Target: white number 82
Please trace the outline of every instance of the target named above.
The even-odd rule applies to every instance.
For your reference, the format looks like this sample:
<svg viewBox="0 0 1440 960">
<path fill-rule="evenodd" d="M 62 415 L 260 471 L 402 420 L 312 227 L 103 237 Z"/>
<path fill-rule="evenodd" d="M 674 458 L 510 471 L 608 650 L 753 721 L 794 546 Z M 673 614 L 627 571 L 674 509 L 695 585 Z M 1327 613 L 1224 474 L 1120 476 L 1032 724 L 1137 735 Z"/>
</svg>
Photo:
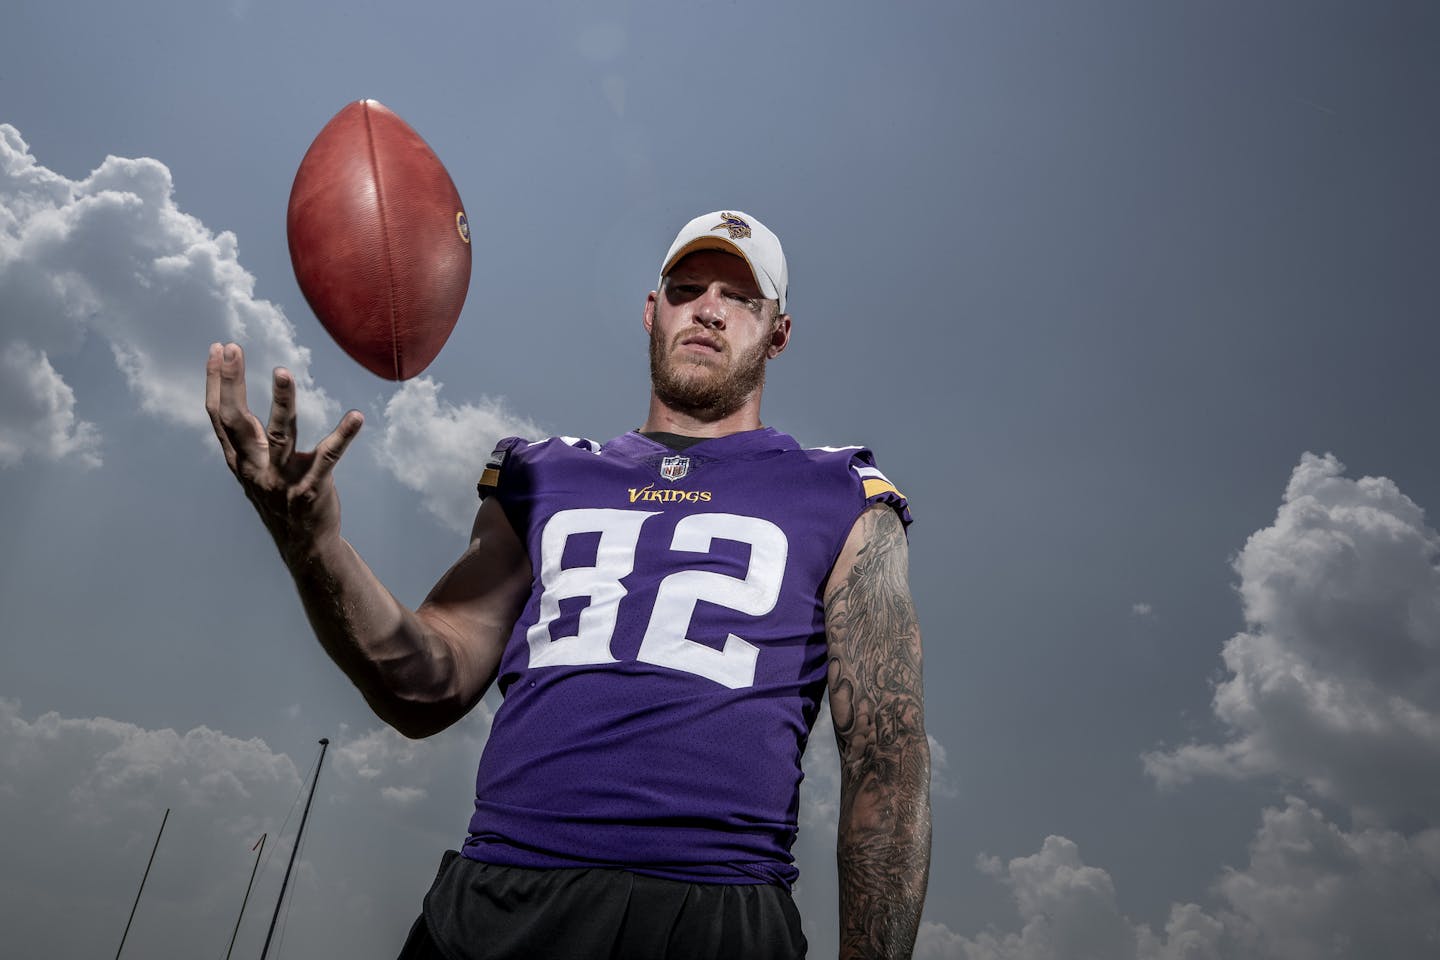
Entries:
<svg viewBox="0 0 1440 960">
<path fill-rule="evenodd" d="M 788 542 L 781 528 L 764 519 L 725 513 L 704 513 L 685 516 L 677 523 L 670 547 L 674 552 L 707 553 L 716 538 L 749 544 L 751 556 L 743 579 L 711 571 L 684 568 L 665 577 L 659 585 L 651 616 L 637 654 L 637 660 L 698 675 L 735 690 L 753 685 L 759 648 L 731 632 L 719 650 L 685 636 L 697 602 L 704 600 L 756 618 L 772 612 L 778 600 L 788 554 Z M 531 667 L 617 662 L 610 649 L 620 601 L 628 593 L 621 581 L 633 571 L 640 529 L 655 512 L 597 508 L 560 511 L 547 522 L 540 541 L 540 574 L 542 593 L 538 621 L 527 631 Z M 561 568 L 561 559 L 569 537 L 580 534 L 599 534 L 594 565 Z M 551 638 L 551 625 L 559 617 L 561 600 L 588 597 L 572 636 Z"/>
</svg>

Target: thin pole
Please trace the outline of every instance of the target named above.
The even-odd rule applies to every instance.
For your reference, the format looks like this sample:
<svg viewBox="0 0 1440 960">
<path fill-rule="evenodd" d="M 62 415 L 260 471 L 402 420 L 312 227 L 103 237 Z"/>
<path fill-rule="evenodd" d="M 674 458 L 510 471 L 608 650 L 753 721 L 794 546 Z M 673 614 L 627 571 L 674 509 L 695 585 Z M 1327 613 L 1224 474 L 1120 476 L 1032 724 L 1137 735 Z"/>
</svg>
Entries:
<svg viewBox="0 0 1440 960">
<path fill-rule="evenodd" d="M 252 887 L 268 834 L 262 832 L 262 836 L 252 850 L 258 850 L 252 872 L 242 903 L 226 956 L 226 960 L 230 960 L 234 945 L 241 923 Z"/>
<path fill-rule="evenodd" d="M 146 867 L 124 931 L 116 955 L 116 960 L 119 958 L 133 920 L 146 881 L 149 873 L 170 812 L 170 808 L 166 808 L 161 824 Z"/>
<path fill-rule="evenodd" d="M 261 960 L 266 958 L 278 919 L 293 866 L 298 852 L 318 780 L 325 753 L 329 743 L 328 738 L 323 738 L 318 741 L 322 748 L 315 772 L 310 791 L 302 816 L 280 891 L 262 952 Z"/>
</svg>

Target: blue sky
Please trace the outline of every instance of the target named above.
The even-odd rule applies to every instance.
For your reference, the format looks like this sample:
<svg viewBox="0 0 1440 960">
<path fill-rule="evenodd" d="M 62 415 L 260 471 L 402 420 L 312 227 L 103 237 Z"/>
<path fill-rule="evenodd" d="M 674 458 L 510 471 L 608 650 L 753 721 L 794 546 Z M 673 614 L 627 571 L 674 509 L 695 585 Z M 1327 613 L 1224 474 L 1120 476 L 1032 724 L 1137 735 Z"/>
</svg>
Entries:
<svg viewBox="0 0 1440 960">
<path fill-rule="evenodd" d="M 1440 501 L 1440 461 L 1433 442 L 1439 139 L 1434 120 L 1440 16 L 1426 3 L 617 3 L 288 5 L 22 3 L 0 37 L 0 691 L 0 811 L 15 828 L 0 838 L 0 921 L 18 952 L 88 957 L 116 944 L 163 809 L 174 810 L 126 955 L 223 954 L 260 831 L 279 832 L 323 735 L 333 740 L 286 930 L 287 950 L 393 956 L 441 851 L 461 838 L 490 703 L 436 741 L 412 745 L 384 732 L 313 641 L 275 551 L 225 469 L 201 409 L 202 358 L 210 341 L 240 338 L 261 373 L 280 361 L 304 371 L 310 440 L 352 406 L 368 423 L 338 472 L 347 534 L 400 599 L 414 604 L 463 547 L 477 467 L 501 432 L 613 437 L 640 422 L 647 392 L 641 306 L 674 231 L 698 212 L 738 206 L 775 228 L 789 253 L 794 341 L 770 372 L 764 417 L 809 444 L 867 443 L 911 500 L 913 586 L 926 637 L 928 724 L 936 744 L 935 863 L 918 957 L 968 959 L 1310 957 L 1341 943 L 1349 955 L 1430 956 L 1440 924 L 1440 581 L 1426 508 Z M 451 342 L 423 378 L 400 387 L 370 377 L 330 343 L 294 285 L 283 235 L 289 184 L 311 138 L 346 101 L 379 98 L 426 136 L 465 198 L 476 241 L 470 298 Z M 815 957 L 834 952 L 834 750 L 823 729 L 808 755 L 798 894 Z M 279 884 L 278 858 L 261 874 L 261 903 Z M 257 911 L 236 948 L 264 939 Z"/>
</svg>

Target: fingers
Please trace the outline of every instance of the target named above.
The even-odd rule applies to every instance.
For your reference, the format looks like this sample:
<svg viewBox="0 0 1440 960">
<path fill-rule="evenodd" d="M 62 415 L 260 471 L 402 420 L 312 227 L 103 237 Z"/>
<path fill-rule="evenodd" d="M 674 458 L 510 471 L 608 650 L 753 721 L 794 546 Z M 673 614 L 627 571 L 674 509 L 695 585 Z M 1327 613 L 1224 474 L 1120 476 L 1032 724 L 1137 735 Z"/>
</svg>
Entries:
<svg viewBox="0 0 1440 960">
<path fill-rule="evenodd" d="M 271 414 L 266 432 L 270 462 L 276 469 L 282 469 L 294 451 L 296 428 L 295 386 L 292 376 L 283 368 L 275 368 Z"/>
<path fill-rule="evenodd" d="M 264 466 L 267 443 L 259 422 L 246 406 L 243 350 L 236 344 L 212 344 L 207 361 L 206 407 L 228 463 L 238 475 L 247 475 Z"/>
<path fill-rule="evenodd" d="M 206 363 L 205 407 L 227 463 L 233 471 L 236 467 L 236 452 L 221 421 L 219 405 L 222 346 L 218 343 L 212 343 L 209 348 Z"/>
<path fill-rule="evenodd" d="M 344 415 L 335 429 L 317 444 L 309 470 L 295 488 L 294 495 L 302 498 L 315 496 L 324 481 L 329 477 L 335 466 L 363 425 L 364 417 L 359 411 L 351 410 Z"/>
<path fill-rule="evenodd" d="M 360 411 L 350 410 L 312 452 L 294 459 L 297 423 L 294 379 L 287 369 L 277 367 L 274 372 L 274 390 L 268 427 L 262 429 L 260 423 L 247 407 L 243 350 L 236 344 L 210 345 L 206 366 L 206 409 L 229 466 L 244 481 L 253 479 L 258 472 L 271 468 L 279 471 L 294 458 L 293 472 L 304 474 L 291 490 L 292 495 L 302 498 L 315 496 L 363 425 L 364 419 Z"/>
</svg>

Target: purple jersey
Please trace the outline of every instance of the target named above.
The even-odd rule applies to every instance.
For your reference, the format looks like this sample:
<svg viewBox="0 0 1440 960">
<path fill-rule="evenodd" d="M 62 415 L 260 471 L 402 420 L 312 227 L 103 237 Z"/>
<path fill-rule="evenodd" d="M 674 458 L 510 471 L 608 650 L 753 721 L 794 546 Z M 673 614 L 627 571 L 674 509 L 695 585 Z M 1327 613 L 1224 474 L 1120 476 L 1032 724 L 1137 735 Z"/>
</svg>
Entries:
<svg viewBox="0 0 1440 960">
<path fill-rule="evenodd" d="M 823 587 L 855 520 L 870 502 L 889 501 L 909 523 L 908 507 L 863 447 L 803 449 L 788 435 L 764 428 L 696 443 L 680 454 L 633 431 L 601 447 L 585 439 L 503 440 L 482 479 L 482 493 L 492 489 L 528 550 L 533 572 L 533 592 L 506 645 L 497 680 L 504 697 L 479 766 L 475 806 L 464 854 L 479 861 L 518 866 L 609 866 L 672 879 L 718 883 L 793 882 L 801 756 L 826 682 Z"/>
</svg>

